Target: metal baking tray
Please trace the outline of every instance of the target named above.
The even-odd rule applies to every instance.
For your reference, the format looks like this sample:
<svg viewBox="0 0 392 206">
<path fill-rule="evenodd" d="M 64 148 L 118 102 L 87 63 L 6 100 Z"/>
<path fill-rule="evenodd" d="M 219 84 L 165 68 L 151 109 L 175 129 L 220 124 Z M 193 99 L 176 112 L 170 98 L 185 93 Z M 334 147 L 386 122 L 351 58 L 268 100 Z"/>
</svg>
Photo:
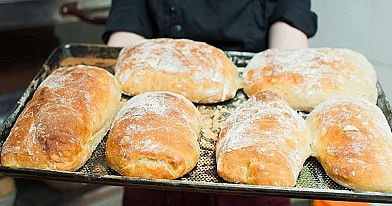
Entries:
<svg viewBox="0 0 392 206">
<path fill-rule="evenodd" d="M 231 183 L 220 178 L 216 172 L 215 157 L 215 148 L 216 138 L 221 124 L 239 104 L 246 100 L 245 94 L 240 90 L 234 99 L 220 104 L 204 105 L 196 105 L 203 117 L 204 123 L 200 140 L 201 152 L 201 157 L 197 165 L 191 172 L 176 180 L 157 180 L 125 177 L 108 167 L 105 158 L 105 141 L 107 137 L 100 143 L 86 164 L 81 168 L 74 172 L 51 171 L 31 169 L 13 168 L 5 167 L 0 164 L 0 174 L 11 177 L 32 179 L 51 180 L 124 186 L 140 188 L 150 188 L 180 191 L 191 191 L 246 195 L 257 195 L 312 199 L 321 199 L 351 201 L 371 202 L 392 203 L 392 194 L 373 192 L 356 191 L 340 186 L 328 177 L 322 167 L 314 157 L 310 157 L 305 163 L 295 187 L 291 188 L 251 185 Z M 32 96 L 39 84 L 54 70 L 60 66 L 65 66 L 81 64 L 100 66 L 112 72 L 121 47 L 108 47 L 103 45 L 83 44 L 67 44 L 56 48 L 51 54 L 15 106 L 12 113 L 0 127 L 0 148 L 1 148 L 18 116 Z M 388 120 L 391 127 L 392 115 L 389 103 L 380 84 L 378 82 L 378 105 L 383 111 Z M 254 55 L 249 53 L 227 51 L 226 54 L 238 65 L 241 70 Z M 302 112 L 303 117 L 307 115 Z"/>
</svg>

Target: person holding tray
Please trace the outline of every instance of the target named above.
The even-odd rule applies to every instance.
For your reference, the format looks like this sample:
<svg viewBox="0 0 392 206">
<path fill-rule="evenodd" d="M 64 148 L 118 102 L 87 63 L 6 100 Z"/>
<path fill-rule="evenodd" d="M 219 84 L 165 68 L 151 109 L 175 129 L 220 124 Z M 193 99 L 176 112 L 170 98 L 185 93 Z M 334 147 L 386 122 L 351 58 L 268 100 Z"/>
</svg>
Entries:
<svg viewBox="0 0 392 206">
<path fill-rule="evenodd" d="M 103 41 L 111 46 L 121 46 L 132 45 L 145 38 L 159 38 L 163 37 L 174 38 L 185 38 L 208 43 L 223 50 L 233 51 L 259 52 L 269 48 L 303 48 L 308 47 L 308 38 L 314 36 L 317 30 L 317 15 L 310 10 L 310 0 L 271 0 L 267 1 L 249 0 L 241 1 L 237 0 L 223 1 L 204 0 L 200 1 L 184 0 L 180 1 L 170 0 L 161 1 L 145 0 L 113 0 L 105 30 L 102 36 Z"/>
<path fill-rule="evenodd" d="M 143 39 L 162 38 L 184 38 L 197 41 L 201 41 L 227 51 L 260 52 L 269 48 L 291 49 L 308 47 L 308 38 L 314 36 L 317 30 L 317 15 L 310 8 L 310 0 L 272 0 L 268 1 L 250 0 L 195 0 L 166 0 L 162 1 L 150 0 L 113 0 L 105 30 L 101 39 L 109 46 L 121 47 L 134 45 Z M 213 194 L 193 192 L 167 191 L 162 190 L 129 188 L 125 186 L 123 205 L 264 205 L 285 206 L 291 205 L 291 198 L 258 196 L 246 196 L 223 194 Z"/>
</svg>

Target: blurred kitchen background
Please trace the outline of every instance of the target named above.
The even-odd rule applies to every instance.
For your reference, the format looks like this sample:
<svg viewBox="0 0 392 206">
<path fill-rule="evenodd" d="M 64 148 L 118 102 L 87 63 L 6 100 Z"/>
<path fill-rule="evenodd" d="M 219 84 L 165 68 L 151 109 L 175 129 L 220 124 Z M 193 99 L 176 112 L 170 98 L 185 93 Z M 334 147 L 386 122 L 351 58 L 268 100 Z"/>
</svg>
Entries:
<svg viewBox="0 0 392 206">
<path fill-rule="evenodd" d="M 392 58 L 390 50 L 392 47 L 392 41 L 390 40 L 392 33 L 392 23 L 391 25 L 392 14 L 391 10 L 392 6 L 392 1 L 388 0 L 312 0 L 312 9 L 318 14 L 319 20 L 319 26 L 318 31 L 314 38 L 310 39 L 310 47 L 335 47 L 352 49 L 365 55 L 373 65 L 377 73 L 380 82 L 388 99 L 392 99 Z"/>
<path fill-rule="evenodd" d="M 104 21 L 112 0 L 81 0 L 77 1 L 55 0 L 0 0 L 0 123 L 4 120 L 22 93 L 38 71 L 45 60 L 57 46 L 69 43 L 85 43 L 102 44 L 100 37 L 104 27 Z M 392 18 L 392 0 L 312 0 L 312 10 L 318 14 L 319 26 L 317 34 L 310 41 L 310 47 L 335 47 L 352 49 L 365 55 L 375 67 L 380 82 L 388 99 L 392 98 L 392 59 L 391 54 L 392 42 L 390 38 L 392 34 L 392 26 L 390 22 Z M 122 187 L 93 185 L 69 184 L 31 180 L 16 179 L 17 193 L 16 205 L 121 205 Z M 81 18 L 72 15 L 77 13 Z"/>
</svg>

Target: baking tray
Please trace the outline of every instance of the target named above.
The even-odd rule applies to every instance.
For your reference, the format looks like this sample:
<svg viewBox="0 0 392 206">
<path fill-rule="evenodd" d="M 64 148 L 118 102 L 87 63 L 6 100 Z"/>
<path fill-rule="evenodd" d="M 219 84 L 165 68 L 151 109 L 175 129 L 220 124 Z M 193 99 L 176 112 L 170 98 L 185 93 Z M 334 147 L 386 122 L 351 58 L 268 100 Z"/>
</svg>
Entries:
<svg viewBox="0 0 392 206">
<path fill-rule="evenodd" d="M 86 164 L 78 170 L 74 172 L 51 171 L 31 169 L 18 169 L 5 167 L 0 164 L 0 174 L 18 178 L 49 180 L 124 186 L 139 188 L 149 188 L 180 191 L 194 191 L 210 193 L 217 193 L 247 195 L 256 195 L 312 199 L 322 199 L 369 202 L 392 203 L 392 194 L 356 191 L 340 186 L 328 177 L 322 167 L 314 157 L 308 158 L 299 176 L 296 186 L 292 188 L 263 186 L 230 183 L 220 178 L 216 172 L 215 157 L 215 145 L 220 126 L 236 107 L 246 100 L 246 96 L 240 89 L 234 99 L 220 104 L 204 105 L 196 105 L 202 115 L 204 123 L 200 140 L 201 152 L 201 157 L 195 168 L 184 176 L 175 180 L 157 180 L 125 177 L 108 167 L 105 158 L 105 141 L 107 137 L 100 143 Z M 100 66 L 112 72 L 121 48 L 117 47 L 108 47 L 103 45 L 87 44 L 68 44 L 60 46 L 53 51 L 15 106 L 12 113 L 0 127 L 0 148 L 1 148 L 18 116 L 32 96 L 39 84 L 54 70 L 60 66 L 65 66 L 81 64 Z M 391 127 L 392 117 L 390 105 L 379 82 L 378 83 L 378 105 L 383 111 Z M 242 69 L 255 54 L 230 51 L 225 52 L 239 67 L 240 74 Z M 307 113 L 301 113 L 305 118 Z"/>
</svg>

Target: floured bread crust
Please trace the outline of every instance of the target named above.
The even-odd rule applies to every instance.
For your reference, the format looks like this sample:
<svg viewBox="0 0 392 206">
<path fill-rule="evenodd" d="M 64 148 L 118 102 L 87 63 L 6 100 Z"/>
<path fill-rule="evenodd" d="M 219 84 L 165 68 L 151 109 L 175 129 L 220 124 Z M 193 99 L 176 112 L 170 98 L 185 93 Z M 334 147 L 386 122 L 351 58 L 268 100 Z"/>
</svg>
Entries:
<svg viewBox="0 0 392 206">
<path fill-rule="evenodd" d="M 234 63 L 219 49 L 205 43 L 184 39 L 176 39 L 162 38 L 160 39 L 149 39 L 144 41 L 136 46 L 123 48 L 119 55 L 115 70 L 115 75 L 122 86 L 123 93 L 132 96 L 145 92 L 158 91 L 168 91 L 180 94 L 184 96 L 193 102 L 198 103 L 215 103 L 224 101 L 233 98 L 240 87 L 241 86 L 237 69 Z"/>
<path fill-rule="evenodd" d="M 49 170 L 74 171 L 81 167 L 88 159 L 98 144 L 106 134 L 119 108 L 121 96 L 121 88 L 114 76 L 104 69 L 98 67 L 78 65 L 79 66 L 58 68 L 43 81 L 19 116 L 2 148 L 1 159 L 2 166 L 17 168 L 29 168 Z"/>
<path fill-rule="evenodd" d="M 392 176 L 390 171 L 392 170 L 392 135 L 391 130 L 385 117 L 379 107 L 372 103 L 366 100 L 357 98 L 337 98 L 324 101 L 315 108 L 307 117 L 307 121 L 312 131 L 313 142 L 312 146 L 314 155 L 323 166 L 328 176 L 338 183 L 348 188 L 358 190 L 382 192 L 392 193 Z"/>
<path fill-rule="evenodd" d="M 196 164 L 200 156 L 200 151 L 198 140 L 201 130 L 201 117 L 199 112 L 193 104 L 187 99 L 181 95 L 170 92 L 148 92 L 135 96 L 127 101 L 119 112 L 113 124 L 108 137 L 106 151 L 106 158 L 109 166 L 121 174 L 126 176 L 156 179 L 176 179 L 188 173 Z"/>
<path fill-rule="evenodd" d="M 221 129 L 216 146 L 217 172 L 224 179 L 231 182 L 272 186 L 294 187 L 294 186 L 305 161 L 311 155 L 310 144 L 310 130 L 304 119 L 289 106 L 281 96 L 274 92 L 265 90 L 252 95 L 248 101 L 238 107 L 228 118 Z"/>
<path fill-rule="evenodd" d="M 288 50 L 284 50 L 270 49 L 257 54 L 253 58 L 246 67 L 244 75 L 244 92 L 249 96 L 261 90 L 271 90 L 276 92 L 283 96 L 293 109 L 304 111 L 311 111 L 316 105 L 325 100 L 331 98 L 344 96 L 364 98 L 376 104 L 377 96 L 377 89 L 376 85 L 377 79 L 376 73 L 373 67 L 363 55 L 348 49 L 330 48 L 308 48 L 310 49 Z"/>
</svg>

